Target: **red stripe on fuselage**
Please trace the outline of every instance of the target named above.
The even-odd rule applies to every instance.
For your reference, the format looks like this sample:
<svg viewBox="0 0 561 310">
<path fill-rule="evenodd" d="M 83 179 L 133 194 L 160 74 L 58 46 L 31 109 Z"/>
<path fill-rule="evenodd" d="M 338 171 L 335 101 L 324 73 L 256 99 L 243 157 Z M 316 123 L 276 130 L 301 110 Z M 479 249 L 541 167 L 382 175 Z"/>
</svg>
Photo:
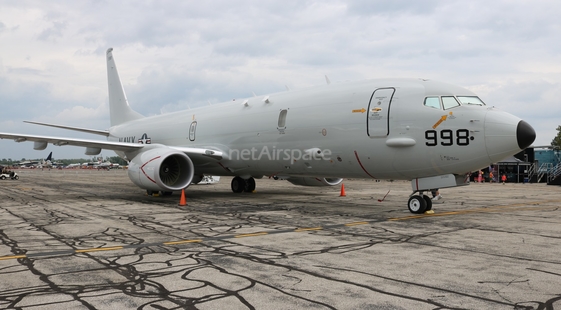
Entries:
<svg viewBox="0 0 561 310">
<path fill-rule="evenodd" d="M 369 173 L 364 167 L 361 162 L 358 155 L 357 151 L 355 150 L 354 152 L 357 160 L 360 166 L 366 174 L 372 178 L 377 179 Z"/>
</svg>

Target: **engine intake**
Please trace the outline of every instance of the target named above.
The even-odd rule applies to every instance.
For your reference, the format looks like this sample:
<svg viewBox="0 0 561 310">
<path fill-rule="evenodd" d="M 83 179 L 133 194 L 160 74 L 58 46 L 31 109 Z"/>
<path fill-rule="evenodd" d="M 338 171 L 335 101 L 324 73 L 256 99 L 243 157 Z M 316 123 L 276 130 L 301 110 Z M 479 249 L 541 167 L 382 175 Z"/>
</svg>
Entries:
<svg viewBox="0 0 561 310">
<path fill-rule="evenodd" d="M 128 175 L 132 182 L 141 188 L 149 190 L 162 191 L 176 191 L 188 187 L 192 180 L 194 175 L 194 166 L 190 158 L 184 153 L 165 147 L 158 147 L 143 152 L 134 157 L 129 164 Z"/>
<path fill-rule="evenodd" d="M 291 177 L 286 180 L 295 185 L 306 186 L 335 186 L 340 184 L 343 180 L 342 178 L 325 178 L 305 177 Z"/>
</svg>

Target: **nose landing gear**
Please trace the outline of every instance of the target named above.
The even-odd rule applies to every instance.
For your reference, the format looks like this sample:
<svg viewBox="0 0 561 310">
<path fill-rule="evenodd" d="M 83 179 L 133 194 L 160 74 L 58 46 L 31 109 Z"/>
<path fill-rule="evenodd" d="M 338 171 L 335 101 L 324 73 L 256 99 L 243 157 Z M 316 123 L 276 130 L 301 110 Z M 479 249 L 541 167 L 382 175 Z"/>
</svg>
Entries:
<svg viewBox="0 0 561 310">
<path fill-rule="evenodd" d="M 428 211 L 432 210 L 432 201 L 429 196 L 425 195 L 421 192 L 420 195 L 414 195 L 409 198 L 408 204 L 408 208 L 411 213 L 418 214 L 422 214 Z"/>
</svg>

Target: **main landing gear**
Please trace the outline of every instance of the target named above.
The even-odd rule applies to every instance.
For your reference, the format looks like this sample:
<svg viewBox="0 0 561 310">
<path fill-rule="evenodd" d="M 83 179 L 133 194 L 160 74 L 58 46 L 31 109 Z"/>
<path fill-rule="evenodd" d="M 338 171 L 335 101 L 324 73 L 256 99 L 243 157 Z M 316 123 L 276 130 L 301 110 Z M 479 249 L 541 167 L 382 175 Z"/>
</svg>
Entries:
<svg viewBox="0 0 561 310">
<path fill-rule="evenodd" d="M 256 183 L 254 178 L 253 177 L 247 178 L 249 179 L 244 179 L 238 176 L 237 176 L 232 179 L 231 184 L 231 188 L 234 193 L 248 192 L 252 192 L 254 191 L 256 187 Z"/>
<path fill-rule="evenodd" d="M 423 194 L 423 192 L 420 192 L 420 195 L 414 195 L 409 198 L 408 204 L 408 208 L 411 213 L 418 214 L 422 214 L 428 211 L 432 210 L 432 201 L 429 196 Z"/>
<path fill-rule="evenodd" d="M 147 195 L 150 196 L 156 195 L 169 196 L 173 194 L 173 192 L 169 191 L 160 191 L 146 190 Z"/>
</svg>

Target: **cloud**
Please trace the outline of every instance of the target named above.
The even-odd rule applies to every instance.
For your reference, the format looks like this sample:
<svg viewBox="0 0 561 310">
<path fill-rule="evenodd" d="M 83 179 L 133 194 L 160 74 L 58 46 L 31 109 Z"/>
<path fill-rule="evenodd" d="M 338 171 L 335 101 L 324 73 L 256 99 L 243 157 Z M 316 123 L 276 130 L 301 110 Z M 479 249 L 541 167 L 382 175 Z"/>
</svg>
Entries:
<svg viewBox="0 0 561 310">
<path fill-rule="evenodd" d="M 293 90 L 325 83 L 324 74 L 334 81 L 392 77 L 423 77 L 464 86 L 476 92 L 487 102 L 525 118 L 538 130 L 538 138 L 549 142 L 559 122 L 554 116 L 558 114 L 559 82 L 561 78 L 561 21 L 557 15 L 561 10 L 561 2 L 552 0 L 534 1 L 461 1 L 457 0 L 395 1 L 338 0 L 316 1 L 208 1 L 198 2 L 165 0 L 156 2 L 52 1 L 25 0 L 4 3 L 0 15 L 0 103 L 2 107 L 0 131 L 35 130 L 28 126 L 5 127 L 12 120 L 56 120 L 104 130 L 108 125 L 106 72 L 104 56 L 107 47 L 114 47 L 119 71 L 131 105 L 147 116 L 213 103 L 284 90 L 286 84 Z M 84 152 L 79 148 L 65 148 L 65 154 L 73 155 Z"/>
</svg>

